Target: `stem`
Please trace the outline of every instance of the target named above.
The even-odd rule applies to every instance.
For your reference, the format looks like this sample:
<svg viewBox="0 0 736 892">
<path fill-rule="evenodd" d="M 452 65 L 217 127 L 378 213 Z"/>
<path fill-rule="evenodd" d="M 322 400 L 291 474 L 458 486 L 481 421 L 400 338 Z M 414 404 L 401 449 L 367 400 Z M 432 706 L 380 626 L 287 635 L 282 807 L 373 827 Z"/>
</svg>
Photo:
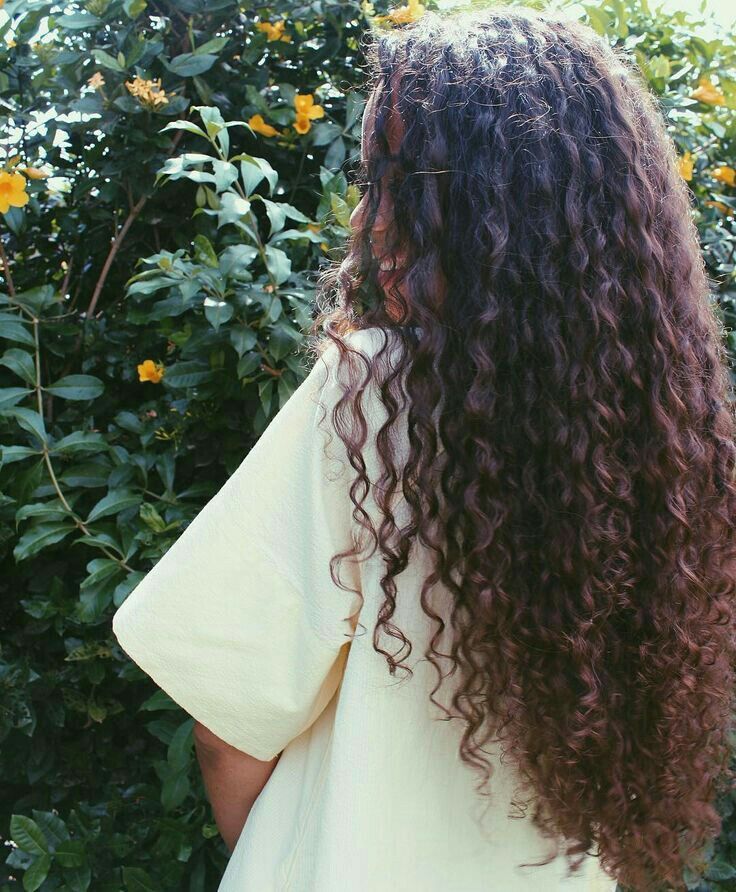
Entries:
<svg viewBox="0 0 736 892">
<path fill-rule="evenodd" d="M 113 262 L 131 226 L 146 204 L 148 197 L 144 194 L 132 208 L 114 240 L 107 255 L 93 293 L 87 312 L 87 318 L 93 315 L 106 280 Z"/>
<path fill-rule="evenodd" d="M 120 229 L 111 246 L 94 289 L 87 311 L 87 318 L 91 317 L 94 313 L 112 264 L 132 224 L 140 214 L 148 200 L 149 196 L 143 195 L 130 210 L 128 216 Z M 175 133 L 167 154 L 168 158 L 176 148 L 185 131 L 180 130 Z"/>
<path fill-rule="evenodd" d="M 12 276 L 9 264 L 1 238 L 0 239 L 0 260 L 2 260 L 2 268 L 6 283 L 9 295 L 12 299 L 16 296 L 16 293 Z"/>
<path fill-rule="evenodd" d="M 86 536 L 91 537 L 92 535 L 86 525 L 75 513 L 64 495 L 53 467 L 47 441 L 43 440 L 43 458 L 52 484 L 63 507 L 79 530 Z M 21 310 L 29 316 L 33 325 L 33 330 L 35 353 L 35 390 L 39 417 L 43 418 L 43 398 L 41 380 L 41 361 L 39 327 L 40 319 L 21 306 Z M 128 572 L 134 571 L 123 559 L 118 557 L 105 546 L 101 546 L 101 549 L 106 556 L 117 563 Z"/>
<path fill-rule="evenodd" d="M 307 150 L 305 145 L 302 152 L 298 170 L 289 197 L 289 203 L 293 202 L 296 193 L 303 169 L 304 161 L 306 156 Z"/>
</svg>

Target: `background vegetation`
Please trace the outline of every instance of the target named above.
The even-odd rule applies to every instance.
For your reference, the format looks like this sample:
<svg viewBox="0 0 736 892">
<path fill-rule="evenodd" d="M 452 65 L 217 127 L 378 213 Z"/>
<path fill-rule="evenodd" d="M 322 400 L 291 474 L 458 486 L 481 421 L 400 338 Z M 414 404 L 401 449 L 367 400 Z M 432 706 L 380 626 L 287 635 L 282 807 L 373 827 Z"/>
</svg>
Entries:
<svg viewBox="0 0 736 892">
<path fill-rule="evenodd" d="M 359 41 L 366 28 L 395 27 L 425 12 L 416 0 L 396 9 L 345 0 L 253 4 L 228 0 L 89 0 L 62 4 L 30 0 L 0 0 L 0 743 L 0 829 L 7 855 L 0 864 L 0 890 L 215 890 L 228 854 L 216 831 L 194 756 L 191 720 L 124 656 L 111 633 L 110 615 L 226 479 L 309 370 L 300 349 L 312 312 L 314 273 L 328 256 L 338 257 L 358 194 L 350 179 L 359 146 L 363 72 Z M 736 46 L 732 35 L 703 36 L 692 17 L 652 12 L 643 0 L 582 6 L 584 20 L 635 57 L 659 98 L 682 157 L 681 174 L 689 181 L 715 303 L 731 331 L 736 303 Z M 731 799 L 722 803 L 725 831 L 703 860 L 703 876 L 686 877 L 691 890 L 736 889 L 736 819 Z"/>
</svg>

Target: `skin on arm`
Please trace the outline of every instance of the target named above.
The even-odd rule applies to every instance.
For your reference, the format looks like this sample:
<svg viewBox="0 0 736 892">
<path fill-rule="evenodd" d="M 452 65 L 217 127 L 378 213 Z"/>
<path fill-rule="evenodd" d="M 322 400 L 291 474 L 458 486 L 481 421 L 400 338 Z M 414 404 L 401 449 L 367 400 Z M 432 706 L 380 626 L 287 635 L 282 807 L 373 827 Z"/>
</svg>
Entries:
<svg viewBox="0 0 736 892">
<path fill-rule="evenodd" d="M 194 729 L 195 749 L 206 790 L 218 829 L 228 849 L 232 853 L 245 824 L 247 818 L 257 798 L 277 764 L 280 755 L 265 763 L 229 745 L 200 723 L 195 720 Z"/>
</svg>

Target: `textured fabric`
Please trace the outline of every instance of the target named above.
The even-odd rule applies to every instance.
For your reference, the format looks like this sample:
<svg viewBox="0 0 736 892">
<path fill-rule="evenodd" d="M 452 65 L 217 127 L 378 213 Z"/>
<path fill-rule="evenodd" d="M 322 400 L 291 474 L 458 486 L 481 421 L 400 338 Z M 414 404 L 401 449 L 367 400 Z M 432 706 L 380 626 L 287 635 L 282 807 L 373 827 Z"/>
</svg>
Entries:
<svg viewBox="0 0 736 892">
<path fill-rule="evenodd" d="M 380 554 L 359 565 L 343 561 L 339 578 L 364 596 L 337 587 L 330 576 L 329 557 L 351 547 L 356 528 L 347 486 L 353 473 L 337 433 L 326 434 L 331 409 L 343 391 L 335 375 L 337 350 L 331 346 L 277 415 L 233 475 L 114 614 L 113 631 L 125 652 L 190 714 L 230 744 L 264 761 L 282 753 L 273 774 L 255 803 L 219 886 L 219 892 L 495 892 L 574 890 L 581 892 L 612 892 L 617 885 L 590 855 L 579 873 L 566 879 L 563 856 L 543 867 L 519 867 L 520 862 L 542 860 L 551 845 L 511 803 L 515 779 L 510 765 L 493 755 L 492 799 L 480 799 L 475 790 L 478 778 L 459 758 L 460 722 L 450 720 L 428 699 L 437 675 L 422 654 L 434 627 L 419 606 L 419 588 L 429 569 L 429 557 L 415 548 L 410 566 L 397 578 L 397 607 L 392 621 L 411 640 L 413 677 L 390 676 L 385 658 L 373 649 L 373 629 L 382 600 Z M 363 352 L 375 356 L 387 332 L 372 328 L 348 336 Z M 375 435 L 386 413 L 375 393 L 362 401 L 371 434 Z M 379 481 L 375 445 L 364 450 L 370 481 Z M 394 446 L 400 456 L 408 449 L 405 423 Z M 401 642 L 383 635 L 380 646 L 396 655 Z M 435 698 L 449 704 L 449 678 Z M 371 492 L 367 510 L 376 510 Z"/>
</svg>

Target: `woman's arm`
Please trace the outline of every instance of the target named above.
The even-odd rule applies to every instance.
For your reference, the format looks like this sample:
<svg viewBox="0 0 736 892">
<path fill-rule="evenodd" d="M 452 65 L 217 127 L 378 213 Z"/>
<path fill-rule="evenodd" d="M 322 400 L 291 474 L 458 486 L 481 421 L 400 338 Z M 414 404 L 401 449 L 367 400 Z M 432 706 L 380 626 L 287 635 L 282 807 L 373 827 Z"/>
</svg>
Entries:
<svg viewBox="0 0 736 892">
<path fill-rule="evenodd" d="M 252 807 L 278 762 L 279 756 L 267 762 L 259 760 L 229 745 L 200 723 L 195 721 L 194 728 L 195 747 L 208 798 L 210 802 L 218 829 L 230 852 L 234 849 Z"/>
</svg>

